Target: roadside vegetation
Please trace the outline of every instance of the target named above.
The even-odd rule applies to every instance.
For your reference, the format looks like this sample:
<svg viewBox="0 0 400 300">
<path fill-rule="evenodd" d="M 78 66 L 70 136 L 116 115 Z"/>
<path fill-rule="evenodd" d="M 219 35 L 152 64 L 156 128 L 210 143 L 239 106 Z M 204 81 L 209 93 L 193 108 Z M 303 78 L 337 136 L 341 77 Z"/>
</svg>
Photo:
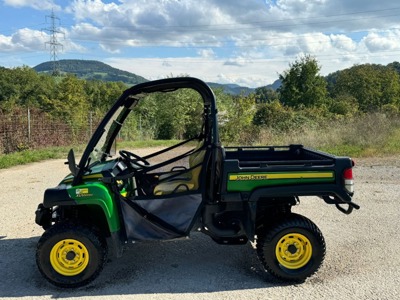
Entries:
<svg viewBox="0 0 400 300">
<path fill-rule="evenodd" d="M 277 91 L 262 86 L 250 95 L 228 95 L 218 88 L 214 90 L 218 103 L 221 139 L 224 145 L 277 145 L 300 144 L 339 155 L 347 155 L 355 157 L 400 154 L 400 63 L 395 62 L 386 66 L 369 64 L 355 66 L 323 77 L 319 73 L 321 67 L 313 56 L 303 56 L 290 64 L 288 69 L 278 76 L 282 84 Z M 127 86 L 122 83 L 84 80 L 71 75 L 56 77 L 38 73 L 27 67 L 8 69 L 0 67 L 0 168 L 50 158 L 63 158 L 71 146 L 76 148 L 85 143 L 99 120 Z M 198 121 L 194 117 L 203 109 L 198 101 L 192 101 L 198 96 L 192 91 L 183 91 L 175 94 L 174 98 L 164 99 L 162 94 L 156 94 L 138 106 L 134 116 L 121 133 L 119 142 L 132 147 L 168 146 L 177 141 L 193 137 L 198 131 Z M 15 112 L 28 110 L 40 113 L 45 119 L 44 123 L 54 131 L 36 130 L 37 138 L 18 133 L 18 126 Z M 64 127 L 57 127 L 61 122 Z"/>
<path fill-rule="evenodd" d="M 8 168 L 13 166 L 26 164 L 28 163 L 37 162 L 48 159 L 65 159 L 66 160 L 68 152 L 72 147 L 76 155 L 79 157 L 83 151 L 86 145 L 80 145 L 76 144 L 69 147 L 64 146 L 56 147 L 51 147 L 40 149 L 31 149 L 20 151 L 15 152 L 8 154 L 4 154 L 0 155 L 0 169 Z M 180 141 L 174 140 L 148 140 L 146 141 L 136 141 L 122 142 L 118 143 L 118 148 L 131 149 L 139 148 L 164 147 L 168 147 L 174 145 Z"/>
</svg>

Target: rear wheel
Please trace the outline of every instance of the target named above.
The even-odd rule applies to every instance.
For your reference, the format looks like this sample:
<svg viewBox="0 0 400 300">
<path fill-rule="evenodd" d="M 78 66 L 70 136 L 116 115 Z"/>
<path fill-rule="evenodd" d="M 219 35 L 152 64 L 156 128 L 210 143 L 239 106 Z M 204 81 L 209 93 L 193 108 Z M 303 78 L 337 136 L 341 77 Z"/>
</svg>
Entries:
<svg viewBox="0 0 400 300">
<path fill-rule="evenodd" d="M 51 227 L 43 234 L 38 243 L 36 255 L 37 266 L 42 274 L 48 281 L 57 286 L 64 287 L 78 287 L 87 284 L 96 278 L 102 269 L 106 261 L 107 255 L 107 245 L 104 238 L 93 229 L 82 225 L 74 225 L 70 223 L 60 223 Z"/>
<path fill-rule="evenodd" d="M 315 273 L 319 268 L 324 260 L 325 252 L 325 242 L 321 232 L 313 222 L 302 216 L 296 214 L 292 214 L 284 219 L 279 221 L 260 232 L 257 241 L 257 254 L 265 269 L 271 274 L 281 279 L 289 281 L 303 281 Z"/>
</svg>

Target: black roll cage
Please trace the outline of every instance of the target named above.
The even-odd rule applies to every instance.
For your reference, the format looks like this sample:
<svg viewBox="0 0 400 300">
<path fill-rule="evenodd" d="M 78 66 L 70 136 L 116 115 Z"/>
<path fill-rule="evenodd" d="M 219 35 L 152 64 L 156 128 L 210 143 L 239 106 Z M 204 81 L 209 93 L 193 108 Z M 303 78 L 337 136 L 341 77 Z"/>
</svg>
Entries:
<svg viewBox="0 0 400 300">
<path fill-rule="evenodd" d="M 78 185 L 82 183 L 82 178 L 87 168 L 89 157 L 105 131 L 105 127 L 118 109 L 122 107 L 126 108 L 126 112 L 121 117 L 117 126 L 115 126 L 106 142 L 104 153 L 109 153 L 113 143 L 119 132 L 125 119 L 130 113 L 129 108 L 140 100 L 143 95 L 158 92 L 169 92 L 184 88 L 192 89 L 198 92 L 201 96 L 204 102 L 204 131 L 205 135 L 204 138 L 206 146 L 214 149 L 220 145 L 218 128 L 217 123 L 218 125 L 216 102 L 215 96 L 213 92 L 207 84 L 201 80 L 191 77 L 179 77 L 175 78 L 170 78 L 147 82 L 136 85 L 124 91 L 115 103 L 106 114 L 93 134 L 89 141 L 77 166 L 77 170 L 72 185 Z M 211 165 L 212 169 L 216 163 L 216 151 L 212 151 Z M 211 173 L 213 177 L 214 172 Z"/>
</svg>

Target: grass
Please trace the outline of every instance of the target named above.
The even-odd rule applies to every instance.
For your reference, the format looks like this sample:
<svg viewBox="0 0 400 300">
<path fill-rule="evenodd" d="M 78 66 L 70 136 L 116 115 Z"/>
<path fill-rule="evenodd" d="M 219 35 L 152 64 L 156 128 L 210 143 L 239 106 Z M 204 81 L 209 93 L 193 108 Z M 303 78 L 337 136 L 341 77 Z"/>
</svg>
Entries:
<svg viewBox="0 0 400 300">
<path fill-rule="evenodd" d="M 158 147 L 168 147 L 176 144 L 180 142 L 182 142 L 178 140 L 145 140 L 141 141 L 127 141 L 117 142 L 117 149 L 133 148 L 137 148 Z"/>
<path fill-rule="evenodd" d="M 21 165 L 29 163 L 36 162 L 48 159 L 56 159 L 66 157 L 68 152 L 68 149 L 64 147 L 51 147 L 51 148 L 32 150 L 26 150 L 9 154 L 0 155 L 0 169 L 7 168 L 18 165 Z"/>
<path fill-rule="evenodd" d="M 37 162 L 49 159 L 57 159 L 66 158 L 69 150 L 72 147 L 49 147 L 51 148 L 39 149 L 27 150 L 13 153 L 0 155 L 0 169 L 8 168 L 14 166 Z M 120 142 L 117 145 L 118 149 L 126 148 L 129 149 L 139 148 L 156 147 L 166 147 L 171 146 L 179 142 L 178 140 L 150 140 L 146 141 Z M 82 153 L 85 147 L 81 145 L 76 146 L 72 146 L 76 154 Z"/>
<path fill-rule="evenodd" d="M 387 156 L 400 154 L 400 119 L 397 117 L 388 117 L 382 114 L 369 114 L 356 118 L 329 122 L 326 126 L 312 127 L 304 126 L 300 128 L 296 128 L 288 132 L 280 133 L 274 132 L 274 130 L 268 129 L 261 131 L 259 144 L 277 145 L 302 144 L 308 147 L 321 150 L 332 154 L 341 156 L 362 157 Z"/>
</svg>

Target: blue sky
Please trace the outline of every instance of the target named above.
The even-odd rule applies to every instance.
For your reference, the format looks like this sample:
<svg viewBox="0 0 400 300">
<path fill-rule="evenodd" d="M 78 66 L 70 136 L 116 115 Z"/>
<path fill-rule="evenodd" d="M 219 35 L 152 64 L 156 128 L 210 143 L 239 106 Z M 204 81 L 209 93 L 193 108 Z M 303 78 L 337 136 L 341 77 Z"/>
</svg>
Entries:
<svg viewBox="0 0 400 300">
<path fill-rule="evenodd" d="M 155 79 L 186 74 L 208 81 L 223 83 L 232 83 L 252 87 L 267 85 L 275 81 L 296 59 L 306 54 L 315 55 L 321 66 L 322 76 L 357 64 L 370 63 L 386 64 L 400 59 L 400 2 L 392 0 L 245 0 L 128 0 L 112 1 L 90 0 L 61 1 L 53 0 L 0 0 L 0 66 L 12 68 L 24 65 L 33 66 L 50 59 L 50 30 L 53 20 L 49 17 L 54 11 L 57 34 L 56 39 L 60 45 L 57 49 L 58 59 L 89 59 L 98 60 L 117 68 L 135 73 L 149 79 Z"/>
</svg>

